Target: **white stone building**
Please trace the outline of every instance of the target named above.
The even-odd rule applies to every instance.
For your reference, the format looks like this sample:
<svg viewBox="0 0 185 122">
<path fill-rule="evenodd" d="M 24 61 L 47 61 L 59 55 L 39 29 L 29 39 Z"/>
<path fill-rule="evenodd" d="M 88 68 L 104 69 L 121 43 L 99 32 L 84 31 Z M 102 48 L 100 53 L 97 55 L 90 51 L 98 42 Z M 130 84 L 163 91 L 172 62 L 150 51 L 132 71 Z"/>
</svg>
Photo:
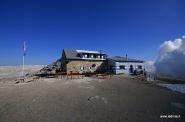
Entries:
<svg viewBox="0 0 185 122">
<path fill-rule="evenodd" d="M 116 56 L 114 57 L 108 57 L 107 59 L 107 63 L 110 70 L 115 74 L 132 74 L 140 72 L 138 73 L 140 73 L 144 71 L 144 61 L 140 60 L 132 59 L 125 57 Z"/>
</svg>

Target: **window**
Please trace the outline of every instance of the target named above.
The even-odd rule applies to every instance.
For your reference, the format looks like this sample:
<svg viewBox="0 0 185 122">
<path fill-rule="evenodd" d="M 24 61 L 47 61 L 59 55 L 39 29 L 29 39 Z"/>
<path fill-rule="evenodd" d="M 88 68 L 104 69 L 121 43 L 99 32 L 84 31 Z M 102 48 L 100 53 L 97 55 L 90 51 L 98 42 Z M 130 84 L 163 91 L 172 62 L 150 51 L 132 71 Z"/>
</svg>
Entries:
<svg viewBox="0 0 185 122">
<path fill-rule="evenodd" d="M 92 64 L 92 67 L 96 67 L 96 64 Z"/>
<path fill-rule="evenodd" d="M 94 58 L 94 55 L 92 53 L 91 58 Z"/>
<path fill-rule="evenodd" d="M 138 65 L 138 69 L 142 69 L 142 66 L 140 65 Z"/>
<path fill-rule="evenodd" d="M 85 58 L 87 58 L 87 54 L 86 54 L 82 56 Z"/>
<path fill-rule="evenodd" d="M 81 66 L 80 69 L 82 71 L 85 69 L 84 66 Z"/>
<path fill-rule="evenodd" d="M 125 65 L 120 65 L 119 69 L 124 69 L 125 71 L 125 68 L 126 70 Z"/>
<path fill-rule="evenodd" d="M 100 55 L 98 55 L 98 58 L 100 58 Z"/>
<path fill-rule="evenodd" d="M 91 67 L 88 68 L 91 69 Z"/>
<path fill-rule="evenodd" d="M 90 58 L 90 54 L 87 54 L 87 58 Z"/>
<path fill-rule="evenodd" d="M 94 58 L 97 58 L 97 56 L 98 55 L 94 54 Z"/>
</svg>

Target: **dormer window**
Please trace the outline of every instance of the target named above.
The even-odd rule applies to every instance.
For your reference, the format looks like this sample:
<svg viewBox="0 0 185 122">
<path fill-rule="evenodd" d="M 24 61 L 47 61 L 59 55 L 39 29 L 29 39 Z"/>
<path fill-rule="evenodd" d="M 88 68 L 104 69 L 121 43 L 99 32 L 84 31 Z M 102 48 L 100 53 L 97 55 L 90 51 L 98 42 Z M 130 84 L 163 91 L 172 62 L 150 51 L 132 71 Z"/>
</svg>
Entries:
<svg viewBox="0 0 185 122">
<path fill-rule="evenodd" d="M 83 58 L 87 58 L 87 54 L 85 54 L 84 53 Z"/>
<path fill-rule="evenodd" d="M 94 58 L 94 55 L 92 53 L 91 58 Z"/>
<path fill-rule="evenodd" d="M 97 55 L 96 54 L 92 55 L 95 57 L 93 58 L 97 58 Z"/>
<path fill-rule="evenodd" d="M 102 54 L 98 54 L 88 53 L 80 53 L 77 55 L 83 59 L 87 59 L 98 60 L 102 59 L 102 60 L 106 58 L 106 55 Z"/>
</svg>

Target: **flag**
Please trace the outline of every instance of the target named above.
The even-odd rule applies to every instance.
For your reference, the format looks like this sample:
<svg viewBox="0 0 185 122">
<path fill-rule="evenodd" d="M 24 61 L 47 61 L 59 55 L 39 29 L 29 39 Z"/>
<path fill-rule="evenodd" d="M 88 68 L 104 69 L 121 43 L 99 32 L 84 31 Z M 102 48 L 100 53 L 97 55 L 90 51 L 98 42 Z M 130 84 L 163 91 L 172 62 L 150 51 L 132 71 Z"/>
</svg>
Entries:
<svg viewBox="0 0 185 122">
<path fill-rule="evenodd" d="M 26 42 L 24 40 L 23 45 L 23 54 L 25 57 L 26 53 Z"/>
</svg>

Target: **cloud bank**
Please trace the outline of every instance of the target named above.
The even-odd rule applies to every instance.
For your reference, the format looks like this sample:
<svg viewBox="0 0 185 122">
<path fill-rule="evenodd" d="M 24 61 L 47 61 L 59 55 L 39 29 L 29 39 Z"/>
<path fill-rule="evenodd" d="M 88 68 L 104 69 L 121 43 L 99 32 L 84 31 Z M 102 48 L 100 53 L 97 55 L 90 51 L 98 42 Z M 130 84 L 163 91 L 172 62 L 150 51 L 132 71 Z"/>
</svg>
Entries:
<svg viewBox="0 0 185 122">
<path fill-rule="evenodd" d="M 155 64 L 154 66 L 155 62 L 156 61 L 146 61 L 144 65 L 145 68 L 147 72 L 154 73 L 155 73 Z"/>
<path fill-rule="evenodd" d="M 159 52 L 159 56 L 158 60 L 154 63 L 156 73 L 164 75 L 168 75 L 181 79 L 185 79 L 185 36 L 181 37 L 183 38 L 179 38 L 172 41 L 166 41 L 160 45 Z"/>
</svg>

